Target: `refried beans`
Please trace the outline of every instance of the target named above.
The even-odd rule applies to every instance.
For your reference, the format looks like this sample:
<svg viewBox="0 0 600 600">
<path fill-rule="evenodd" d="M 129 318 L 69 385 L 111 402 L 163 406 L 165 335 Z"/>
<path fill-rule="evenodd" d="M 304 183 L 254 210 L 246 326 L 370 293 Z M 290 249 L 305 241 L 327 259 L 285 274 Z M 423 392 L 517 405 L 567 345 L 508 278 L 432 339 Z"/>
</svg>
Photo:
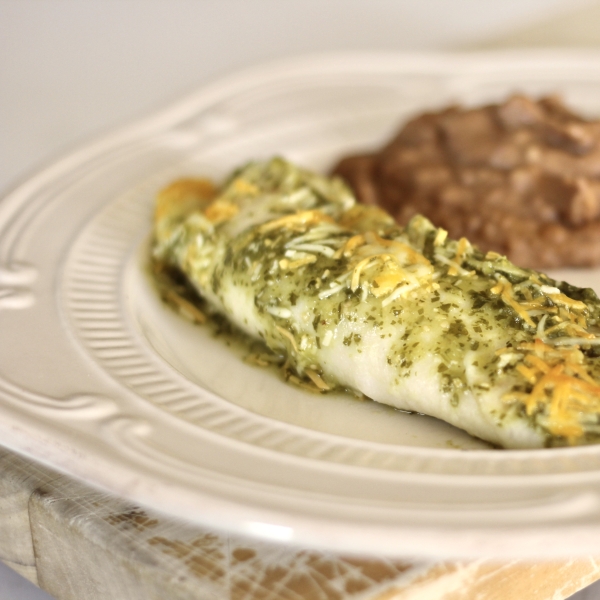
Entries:
<svg viewBox="0 0 600 600">
<path fill-rule="evenodd" d="M 573 113 L 556 96 L 535 100 L 515 94 L 503 103 L 469 109 L 454 106 L 438 112 L 424 113 L 410 120 L 389 143 L 378 152 L 344 158 L 333 171 L 347 180 L 362 202 L 380 205 L 391 212 L 402 225 L 417 213 L 423 214 L 455 238 L 466 237 L 485 252 L 491 250 L 506 255 L 519 266 L 539 268 L 554 268 L 564 266 L 592 266 L 600 263 L 600 120 L 587 120 Z"/>
</svg>

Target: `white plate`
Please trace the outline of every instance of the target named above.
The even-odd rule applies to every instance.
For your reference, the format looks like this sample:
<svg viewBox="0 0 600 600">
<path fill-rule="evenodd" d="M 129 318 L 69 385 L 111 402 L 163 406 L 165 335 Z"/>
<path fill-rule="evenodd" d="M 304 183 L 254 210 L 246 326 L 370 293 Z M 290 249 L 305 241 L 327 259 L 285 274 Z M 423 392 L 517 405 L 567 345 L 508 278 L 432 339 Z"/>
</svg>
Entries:
<svg viewBox="0 0 600 600">
<path fill-rule="evenodd" d="M 36 175 L 0 202 L 0 440 L 8 447 L 147 506 L 214 527 L 327 549 L 410 556 L 518 556 L 543 557 L 600 553 L 600 447 L 530 451 L 497 451 L 445 424 L 343 396 L 313 396 L 283 384 L 274 373 L 247 365 L 239 352 L 205 328 L 193 327 L 160 303 L 145 271 L 153 196 L 172 177 L 199 174 L 219 177 L 243 161 L 280 154 L 309 167 L 326 170 L 341 154 L 381 143 L 410 113 L 456 101 L 475 103 L 497 100 L 514 90 L 535 94 L 558 92 L 583 112 L 600 115 L 600 55 L 521 54 L 449 56 L 359 54 L 299 59 L 257 68 L 212 85 L 155 116 L 81 150 Z M 571 272 L 571 281 L 600 288 L 598 271 Z"/>
</svg>

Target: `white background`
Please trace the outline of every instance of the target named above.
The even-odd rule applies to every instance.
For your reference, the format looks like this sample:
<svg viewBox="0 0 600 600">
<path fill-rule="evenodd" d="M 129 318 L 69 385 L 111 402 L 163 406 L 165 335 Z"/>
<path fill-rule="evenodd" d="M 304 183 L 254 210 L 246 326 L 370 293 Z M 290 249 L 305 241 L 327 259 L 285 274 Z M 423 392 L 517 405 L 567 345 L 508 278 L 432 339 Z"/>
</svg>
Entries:
<svg viewBox="0 0 600 600">
<path fill-rule="evenodd" d="M 213 78 L 257 62 L 300 53 L 365 49 L 443 49 L 473 46 L 540 21 L 551 19 L 565 10 L 590 3 L 578 0 L 345 0 L 0 0 L 0 194 L 44 163 L 94 135 L 155 110 Z"/>
<path fill-rule="evenodd" d="M 102 133 L 155 110 L 212 79 L 258 62 L 301 53 L 352 50 L 448 50 L 545 44 L 600 46 L 600 2 L 588 0 L 307 0 L 0 0 L 0 196 L 53 159 Z M 39 600 L 49 597 L 0 565 L 0 600 Z M 600 600 L 600 587 L 594 586 L 576 596 L 578 600 Z"/>
</svg>

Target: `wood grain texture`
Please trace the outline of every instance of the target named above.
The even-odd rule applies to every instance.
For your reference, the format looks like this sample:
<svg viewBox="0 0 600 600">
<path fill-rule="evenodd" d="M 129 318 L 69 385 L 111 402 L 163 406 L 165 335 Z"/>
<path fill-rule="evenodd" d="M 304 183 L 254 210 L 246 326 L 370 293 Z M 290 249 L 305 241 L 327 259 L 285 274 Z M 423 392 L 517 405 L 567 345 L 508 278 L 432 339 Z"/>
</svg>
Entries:
<svg viewBox="0 0 600 600">
<path fill-rule="evenodd" d="M 600 565 L 592 559 L 533 564 L 472 561 L 434 563 L 373 557 L 338 556 L 330 553 L 286 547 L 200 528 L 143 509 L 123 500 L 109 496 L 5 451 L 0 451 L 0 559 L 60 600 L 307 600 L 542 600 L 562 600 L 600 578 Z"/>
<path fill-rule="evenodd" d="M 34 583 L 38 585 L 36 566 L 29 519 L 28 504 L 29 499 L 39 482 L 33 464 L 30 473 L 22 469 L 23 461 L 7 453 L 0 453 L 0 472 L 2 476 L 0 480 L 0 560 Z"/>
<path fill-rule="evenodd" d="M 392 585 L 390 589 L 377 598 L 377 600 L 529 600 L 563 600 L 600 578 L 600 565 L 593 559 L 579 559 L 573 561 L 534 563 L 480 561 L 460 562 L 437 565 L 427 572 L 411 581 L 401 585 Z"/>
</svg>

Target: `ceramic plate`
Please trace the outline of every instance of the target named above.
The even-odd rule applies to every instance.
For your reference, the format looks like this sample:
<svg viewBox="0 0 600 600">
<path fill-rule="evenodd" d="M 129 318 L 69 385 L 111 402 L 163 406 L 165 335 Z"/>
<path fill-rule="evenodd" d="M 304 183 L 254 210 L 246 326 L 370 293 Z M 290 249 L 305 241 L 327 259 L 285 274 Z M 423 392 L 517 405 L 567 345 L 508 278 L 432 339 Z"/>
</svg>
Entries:
<svg viewBox="0 0 600 600">
<path fill-rule="evenodd" d="M 303 58 L 256 68 L 207 87 L 157 115 L 88 146 L 45 169 L 2 200 L 0 210 L 0 438 L 7 447 L 146 506 L 199 523 L 266 538 L 327 549 L 397 555 L 449 557 L 482 555 L 542 557 L 600 553 L 600 447 L 530 451 L 498 451 L 435 419 L 407 414 L 344 395 L 316 396 L 283 383 L 276 373 L 244 362 L 244 350 L 207 327 L 195 327 L 160 302 L 146 268 L 153 199 L 158 189 L 175 177 L 197 175 L 219 178 L 244 161 L 280 154 L 307 167 L 325 171 L 344 153 L 375 147 L 412 113 L 458 101 L 469 104 L 499 100 L 515 90 L 535 95 L 557 91 L 583 113 L 600 115 L 600 56 L 543 54 L 431 55 L 359 54 Z M 600 288 L 600 274 L 594 270 L 562 273 L 575 283 Z"/>
</svg>

